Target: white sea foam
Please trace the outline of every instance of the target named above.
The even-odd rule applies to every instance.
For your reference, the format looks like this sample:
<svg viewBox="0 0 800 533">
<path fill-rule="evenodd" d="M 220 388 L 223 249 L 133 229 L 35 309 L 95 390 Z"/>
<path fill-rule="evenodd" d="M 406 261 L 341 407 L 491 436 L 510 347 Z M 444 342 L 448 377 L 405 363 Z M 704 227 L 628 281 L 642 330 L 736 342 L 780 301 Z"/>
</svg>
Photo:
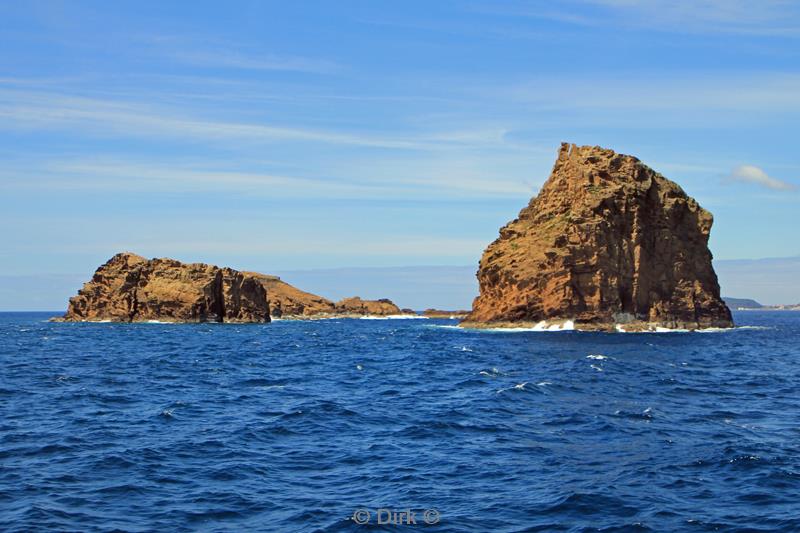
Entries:
<svg viewBox="0 0 800 533">
<path fill-rule="evenodd" d="M 571 331 L 575 330 L 573 319 L 558 323 L 549 323 L 546 321 L 541 321 L 533 326 L 531 327 L 515 327 L 509 328 L 505 327 L 491 328 L 481 328 L 477 329 L 467 328 L 463 328 L 460 326 L 436 326 L 439 327 L 444 327 L 457 328 L 470 331 L 480 331 L 504 333 L 529 332 L 546 332 L 567 331 Z"/>
<path fill-rule="evenodd" d="M 286 386 L 284 385 L 266 385 L 262 386 L 254 387 L 260 390 L 276 390 L 274 389 L 281 390 L 286 388 Z"/>
<path fill-rule="evenodd" d="M 594 370 L 602 372 L 603 370 L 604 369 L 598 366 L 593 364 L 589 366 Z"/>
<path fill-rule="evenodd" d="M 503 388 L 496 390 L 497 394 L 499 394 L 506 391 L 513 390 L 526 390 L 526 386 L 528 385 L 528 382 L 523 382 L 515 385 L 511 387 Z"/>
<path fill-rule="evenodd" d="M 402 314 L 397 315 L 388 315 L 384 316 L 372 315 L 366 315 L 358 318 L 364 320 L 383 320 L 406 319 L 423 319 L 427 320 L 429 317 L 418 315 Z"/>
<path fill-rule="evenodd" d="M 742 330 L 768 330 L 775 329 L 774 327 L 766 326 L 753 326 L 751 325 L 737 326 L 730 328 L 724 328 L 714 327 L 691 330 L 683 328 L 675 328 L 675 329 L 658 326 L 651 327 L 650 329 L 643 330 L 629 331 L 625 330 L 622 324 L 616 324 L 615 328 L 617 332 L 626 333 L 727 333 Z"/>
<path fill-rule="evenodd" d="M 604 355 L 598 354 L 591 354 L 586 356 L 587 359 L 599 360 L 603 360 L 608 359 L 608 357 Z"/>
</svg>

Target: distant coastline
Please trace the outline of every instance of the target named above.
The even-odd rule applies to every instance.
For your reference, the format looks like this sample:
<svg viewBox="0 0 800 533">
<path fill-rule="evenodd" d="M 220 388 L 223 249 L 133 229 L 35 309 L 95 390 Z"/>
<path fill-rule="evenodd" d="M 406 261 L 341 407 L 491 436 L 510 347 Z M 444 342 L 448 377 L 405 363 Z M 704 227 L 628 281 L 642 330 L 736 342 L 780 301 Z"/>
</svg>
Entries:
<svg viewBox="0 0 800 533">
<path fill-rule="evenodd" d="M 753 299 L 747 298 L 742 298 L 724 297 L 726 304 L 732 309 L 743 311 L 796 311 L 800 310 L 800 303 L 796 304 L 788 304 L 764 305 Z"/>
<path fill-rule="evenodd" d="M 787 305 L 765 306 L 760 307 L 756 308 L 752 307 L 741 307 L 733 308 L 737 311 L 800 311 L 800 303 L 795 305 Z"/>
</svg>

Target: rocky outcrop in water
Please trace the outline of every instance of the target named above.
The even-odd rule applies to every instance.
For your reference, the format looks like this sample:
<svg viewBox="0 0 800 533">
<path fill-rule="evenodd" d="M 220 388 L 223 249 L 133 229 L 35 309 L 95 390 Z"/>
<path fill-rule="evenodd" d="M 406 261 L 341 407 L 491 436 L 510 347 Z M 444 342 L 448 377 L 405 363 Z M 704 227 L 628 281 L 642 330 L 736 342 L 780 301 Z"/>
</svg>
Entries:
<svg viewBox="0 0 800 533">
<path fill-rule="evenodd" d="M 463 325 L 475 327 L 556 324 L 572 321 L 577 329 L 613 329 L 618 323 L 625 329 L 732 327 L 731 313 L 720 297 L 719 285 L 711 261 L 708 240 L 713 218 L 677 185 L 632 157 L 599 147 L 562 144 L 554 169 L 540 192 L 516 218 L 501 229 L 499 237 L 485 250 L 478 269 L 479 295 Z"/>
<path fill-rule="evenodd" d="M 373 316 L 384 316 L 399 315 L 403 314 L 402 310 L 389 299 L 368 300 L 364 300 L 359 297 L 349 297 L 341 300 L 335 304 L 336 313 L 344 315 Z"/>
<path fill-rule="evenodd" d="M 254 277 L 232 269 L 199 263 L 186 264 L 172 259 L 147 259 L 131 253 L 120 253 L 98 268 L 93 277 L 70 301 L 67 312 L 62 319 L 66 321 L 99 321 L 106 320 L 124 322 L 151 321 L 190 322 L 270 322 L 270 314 L 266 290 Z"/>
<path fill-rule="evenodd" d="M 429 308 L 430 309 L 425 309 L 422 313 L 423 316 L 430 318 L 441 318 L 450 319 L 455 318 L 462 319 L 469 315 L 470 312 L 465 310 L 455 310 L 451 311 Z"/>
</svg>

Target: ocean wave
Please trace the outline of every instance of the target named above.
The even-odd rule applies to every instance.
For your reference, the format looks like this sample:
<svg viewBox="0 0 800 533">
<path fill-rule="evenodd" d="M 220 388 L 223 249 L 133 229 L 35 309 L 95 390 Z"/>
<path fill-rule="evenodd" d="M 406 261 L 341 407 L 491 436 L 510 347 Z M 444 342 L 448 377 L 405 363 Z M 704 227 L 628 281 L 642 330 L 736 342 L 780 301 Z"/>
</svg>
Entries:
<svg viewBox="0 0 800 533">
<path fill-rule="evenodd" d="M 529 382 L 521 382 L 510 387 L 502 388 L 497 390 L 497 395 L 507 391 L 525 391 L 530 390 L 526 388 Z"/>
<path fill-rule="evenodd" d="M 354 318 L 229 328 L 210 324 L 179 327 L 38 323 L 42 315 L 0 315 L 0 357 L 4 370 L 0 383 L 1 481 L 8 501 L 24 502 L 37 494 L 53 496 L 24 506 L 0 506 L 1 529 L 70 531 L 157 528 L 167 530 L 352 531 L 354 522 L 343 519 L 359 506 L 372 507 L 373 526 L 377 506 L 429 506 L 442 511 L 440 528 L 449 531 L 554 530 L 566 524 L 574 530 L 638 531 L 640 521 L 656 531 L 685 531 L 690 515 L 699 530 L 800 530 L 792 499 L 800 486 L 794 430 L 800 399 L 797 371 L 800 314 L 738 315 L 743 325 L 727 335 L 617 335 L 605 333 L 500 335 L 461 328 L 454 321 L 360 322 Z M 443 486 L 457 486 L 463 490 L 441 492 L 433 502 L 419 499 Z M 708 505 L 714 498 L 735 503 L 737 514 L 730 507 Z"/>
<path fill-rule="evenodd" d="M 428 320 L 429 317 L 418 315 L 401 314 L 399 315 L 388 315 L 384 316 L 374 315 L 366 315 L 358 318 L 362 320 L 393 320 L 402 319 L 413 320 L 417 319 Z"/>
<path fill-rule="evenodd" d="M 459 325 L 447 325 L 433 324 L 429 327 L 462 330 L 460 331 L 477 332 L 506 333 L 535 332 L 552 332 L 575 331 L 574 320 L 568 320 L 560 323 L 549 323 L 546 321 L 541 321 L 533 326 L 527 327 L 506 327 L 484 328 L 466 328 Z"/>
<path fill-rule="evenodd" d="M 717 327 L 701 328 L 692 330 L 683 328 L 668 328 L 657 326 L 651 329 L 632 331 L 626 331 L 623 324 L 616 324 L 615 327 L 616 331 L 622 333 L 679 333 L 729 333 L 737 331 L 750 330 L 771 330 L 776 328 L 769 326 L 754 326 L 748 325 L 740 326 L 736 326 L 729 328 L 721 328 Z"/>
</svg>

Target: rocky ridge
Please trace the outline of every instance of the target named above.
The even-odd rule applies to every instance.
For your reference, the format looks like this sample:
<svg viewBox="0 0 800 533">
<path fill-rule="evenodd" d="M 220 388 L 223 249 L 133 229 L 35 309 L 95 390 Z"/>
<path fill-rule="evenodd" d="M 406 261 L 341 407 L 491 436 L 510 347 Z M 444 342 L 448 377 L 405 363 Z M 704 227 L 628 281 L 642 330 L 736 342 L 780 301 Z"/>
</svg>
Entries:
<svg viewBox="0 0 800 533">
<path fill-rule="evenodd" d="M 378 316 L 387 316 L 413 314 L 411 310 L 401 309 L 389 299 L 365 300 L 359 297 L 346 298 L 336 302 L 315 294 L 303 291 L 282 280 L 277 276 L 248 272 L 260 282 L 267 291 L 273 318 L 296 319 L 305 319 L 343 317 Z"/>
</svg>

